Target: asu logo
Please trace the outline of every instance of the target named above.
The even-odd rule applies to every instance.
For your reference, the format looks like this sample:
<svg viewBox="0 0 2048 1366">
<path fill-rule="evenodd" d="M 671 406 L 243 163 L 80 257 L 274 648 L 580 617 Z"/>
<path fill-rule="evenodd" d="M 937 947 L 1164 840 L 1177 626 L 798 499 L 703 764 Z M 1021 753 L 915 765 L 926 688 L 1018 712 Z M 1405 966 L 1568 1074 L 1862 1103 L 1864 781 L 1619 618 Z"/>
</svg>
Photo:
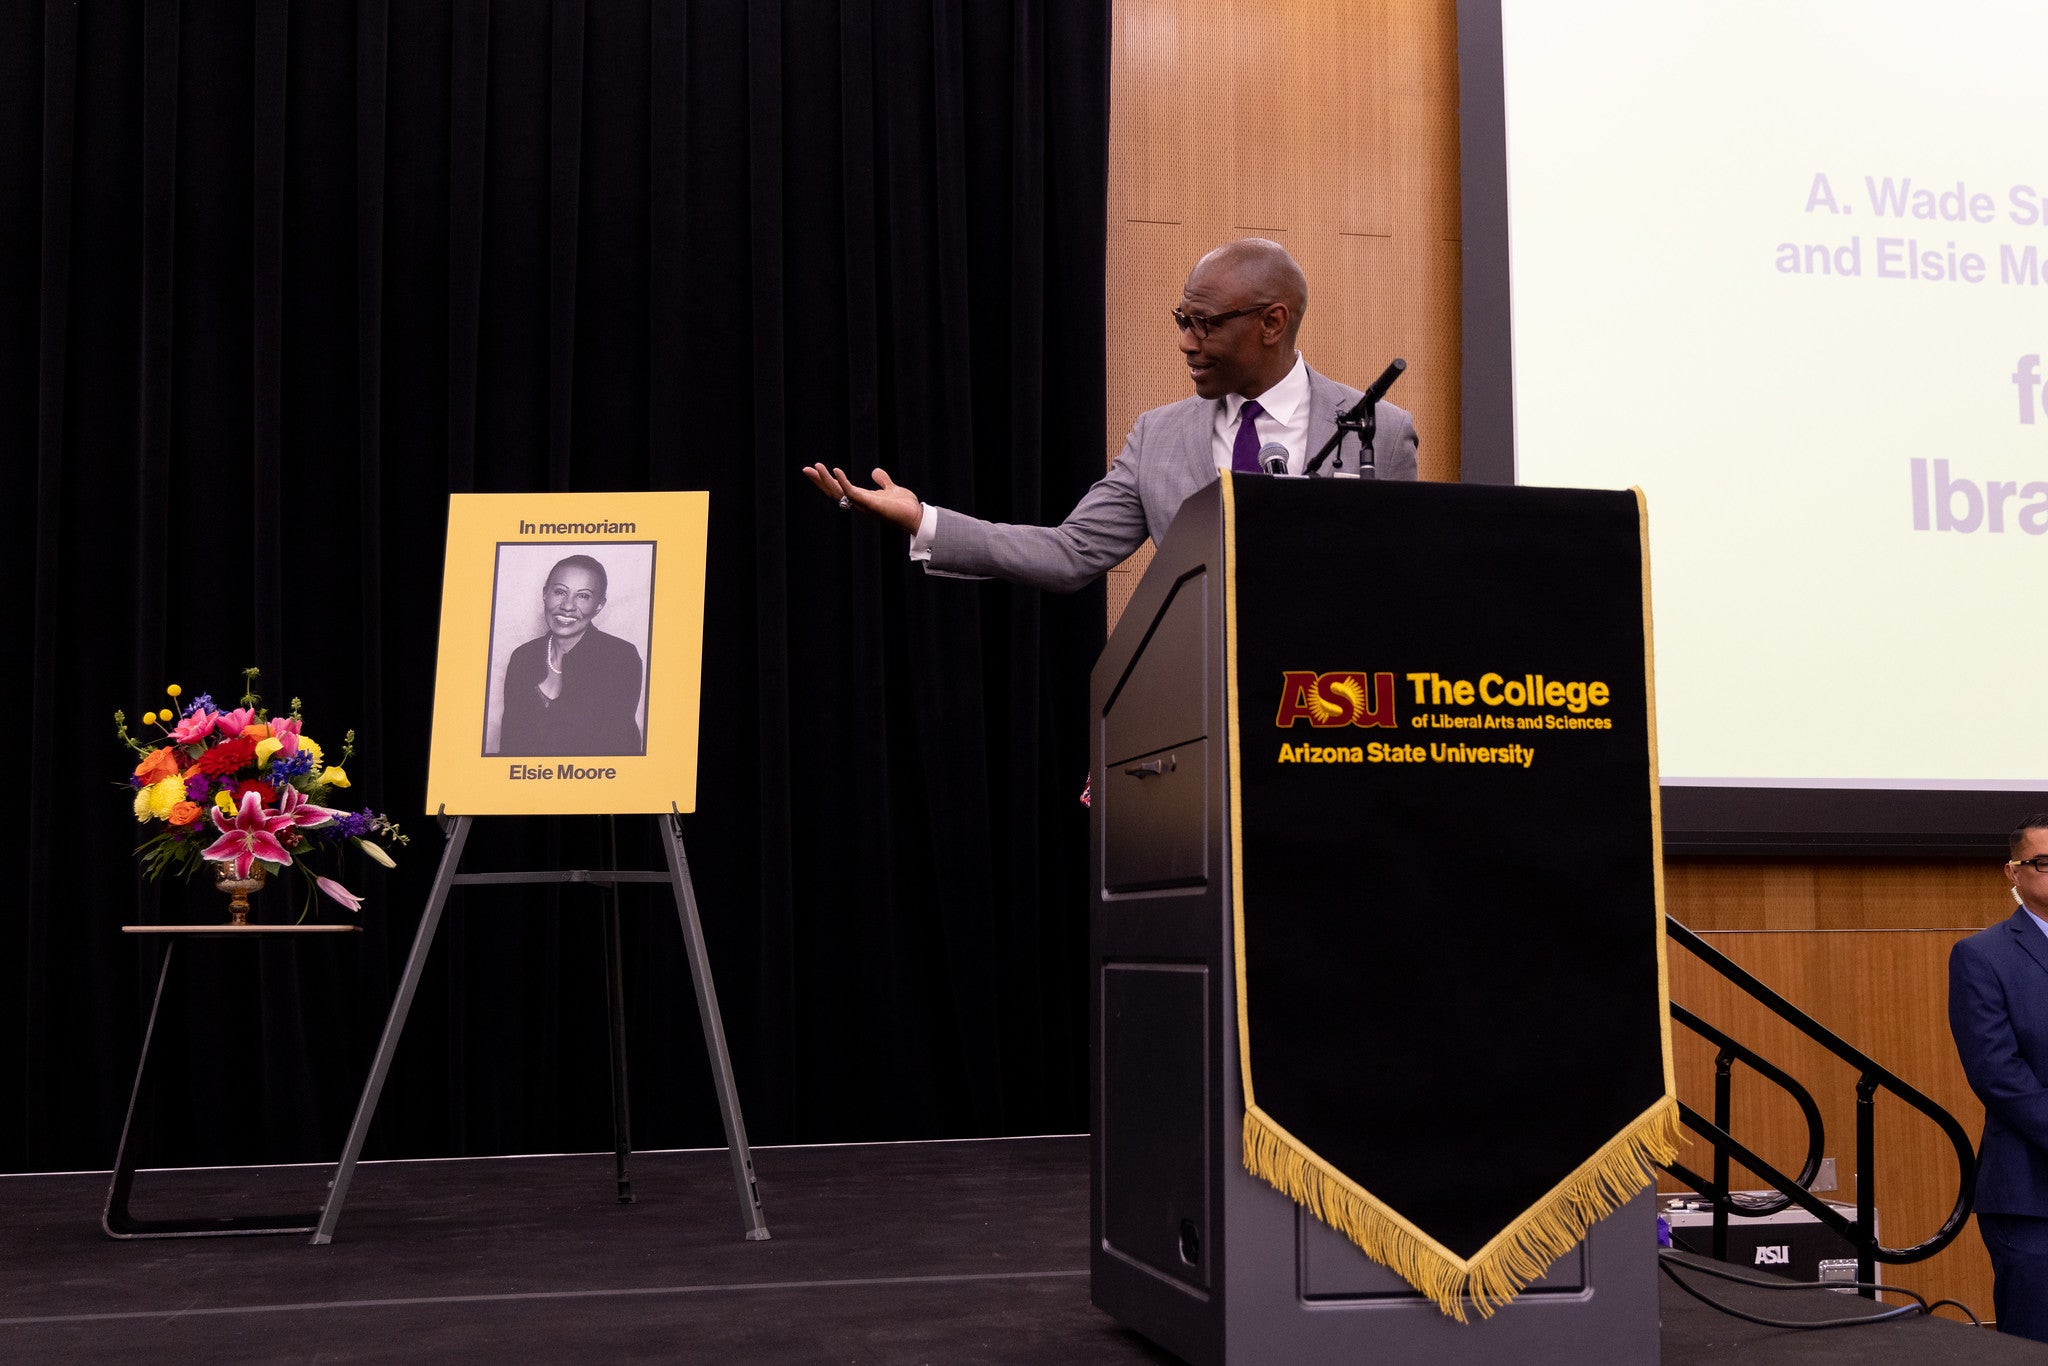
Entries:
<svg viewBox="0 0 2048 1366">
<path fill-rule="evenodd" d="M 1384 672 L 1368 675 L 1362 672 L 1285 671 L 1275 726 L 1289 728 L 1305 717 L 1314 728 L 1356 727 L 1395 727 L 1394 673 Z"/>
</svg>

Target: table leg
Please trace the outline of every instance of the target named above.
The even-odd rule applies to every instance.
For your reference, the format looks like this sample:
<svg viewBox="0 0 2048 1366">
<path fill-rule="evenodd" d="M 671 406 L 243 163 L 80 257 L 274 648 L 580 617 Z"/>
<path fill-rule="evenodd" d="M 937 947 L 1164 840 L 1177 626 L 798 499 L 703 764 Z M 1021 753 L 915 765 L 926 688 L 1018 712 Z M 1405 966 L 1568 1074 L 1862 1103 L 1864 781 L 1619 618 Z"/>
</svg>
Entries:
<svg viewBox="0 0 2048 1366">
<path fill-rule="evenodd" d="M 170 985 L 176 946 L 175 941 L 165 942 L 162 965 L 138 1063 L 102 1221 L 103 1230 L 109 1237 L 121 1240 L 190 1237 L 257 1235 L 310 1232 L 314 1225 L 314 1214 L 230 1216 L 195 1219 L 138 1219 L 131 1214 L 129 1206 L 138 1154 L 148 1138 L 150 1124 L 148 1066 L 165 997 Z"/>
<path fill-rule="evenodd" d="M 112 1179 L 102 1219 L 103 1230 L 112 1238 L 136 1237 L 136 1221 L 129 1215 L 129 1203 L 138 1150 L 149 1126 L 144 1087 L 150 1054 L 176 947 L 174 942 L 167 942 L 164 946 L 158 981 L 131 1090 L 131 1095 L 118 1146 Z"/>
</svg>

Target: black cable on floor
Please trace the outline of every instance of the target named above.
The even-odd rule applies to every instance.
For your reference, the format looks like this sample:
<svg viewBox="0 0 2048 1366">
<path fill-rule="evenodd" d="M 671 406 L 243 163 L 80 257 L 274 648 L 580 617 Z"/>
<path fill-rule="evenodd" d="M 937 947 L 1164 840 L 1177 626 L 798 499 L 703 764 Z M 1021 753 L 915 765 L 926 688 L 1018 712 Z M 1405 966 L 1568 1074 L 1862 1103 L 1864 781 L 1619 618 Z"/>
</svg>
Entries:
<svg viewBox="0 0 2048 1366">
<path fill-rule="evenodd" d="M 1927 1306 L 1927 1312 L 1931 1315 L 1934 1310 L 1944 1306 L 1951 1306 L 1956 1308 L 1968 1318 L 1973 1326 L 1981 1328 L 1985 1326 L 1968 1306 L 1957 1300 L 1950 1298 L 1944 1298 L 1933 1302 Z"/>
<path fill-rule="evenodd" d="M 1982 1327 L 1981 1321 L 1966 1305 L 1949 1298 L 1932 1303 L 1908 1288 L 1871 1283 L 1835 1281 L 1795 1282 L 1774 1277 L 1767 1279 L 1751 1277 L 1729 1270 L 1680 1259 L 1660 1249 L 1659 1264 L 1662 1272 L 1685 1292 L 1714 1309 L 1759 1326 L 1804 1331 L 1882 1323 L 1917 1314 L 1931 1315 L 1934 1309 L 1948 1304 L 1962 1311 L 1974 1326 Z M 1766 1290 L 1831 1289 L 1863 1289 L 1909 1295 L 1917 1302 L 1881 1313 L 1823 1320 L 1799 1321 L 1777 1320 L 1749 1314 L 1714 1299 L 1684 1281 L 1674 1270 L 1675 1265 L 1713 1277 Z"/>
</svg>

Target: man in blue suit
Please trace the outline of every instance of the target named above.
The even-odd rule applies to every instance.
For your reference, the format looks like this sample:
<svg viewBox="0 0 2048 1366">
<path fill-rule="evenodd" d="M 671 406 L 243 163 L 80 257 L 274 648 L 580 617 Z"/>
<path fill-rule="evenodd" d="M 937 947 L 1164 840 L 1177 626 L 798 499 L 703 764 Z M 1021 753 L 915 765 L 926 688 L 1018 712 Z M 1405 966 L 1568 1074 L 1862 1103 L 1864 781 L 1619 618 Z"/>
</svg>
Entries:
<svg viewBox="0 0 2048 1366">
<path fill-rule="evenodd" d="M 1956 944 L 1950 958 L 1949 1014 L 1952 1033 L 1970 1086 L 1986 1107 L 1975 1202 L 1979 1227 L 1994 1266 L 1994 1313 L 1999 1331 L 2048 1343 L 2048 812 L 2023 821 L 2011 834 L 2005 871 L 2019 907 L 2011 917 Z"/>
</svg>

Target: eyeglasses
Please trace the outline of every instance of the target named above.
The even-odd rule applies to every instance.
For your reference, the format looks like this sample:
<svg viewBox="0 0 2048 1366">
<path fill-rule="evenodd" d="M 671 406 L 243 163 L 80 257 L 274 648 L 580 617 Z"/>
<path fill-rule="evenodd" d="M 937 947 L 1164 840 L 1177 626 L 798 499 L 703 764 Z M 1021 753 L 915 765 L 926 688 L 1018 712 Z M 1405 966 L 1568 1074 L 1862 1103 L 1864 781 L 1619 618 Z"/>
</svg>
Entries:
<svg viewBox="0 0 2048 1366">
<path fill-rule="evenodd" d="M 1205 340 L 1212 329 L 1228 321 L 1258 313 L 1275 305 L 1273 301 L 1212 315 L 1190 314 L 1178 308 L 1172 309 L 1172 316 L 1179 330 L 1192 333 L 1197 341 Z"/>
<path fill-rule="evenodd" d="M 2010 869 L 2017 869 L 2021 867 L 2029 867 L 2037 873 L 2048 874 L 2048 855 L 2040 855 L 2027 859 L 2009 861 L 2006 866 Z"/>
</svg>

